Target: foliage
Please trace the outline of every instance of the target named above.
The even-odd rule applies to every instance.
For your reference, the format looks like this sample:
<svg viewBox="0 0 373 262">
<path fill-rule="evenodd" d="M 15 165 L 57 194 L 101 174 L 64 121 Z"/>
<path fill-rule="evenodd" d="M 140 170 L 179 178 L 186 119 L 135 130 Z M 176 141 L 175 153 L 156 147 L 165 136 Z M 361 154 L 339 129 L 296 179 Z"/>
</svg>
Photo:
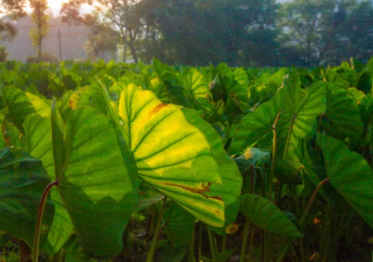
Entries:
<svg viewBox="0 0 373 262">
<path fill-rule="evenodd" d="M 32 45 L 37 47 L 37 56 L 40 60 L 42 56 L 42 44 L 49 31 L 49 16 L 46 12 L 48 8 L 47 0 L 30 0 L 29 3 L 30 3 L 30 7 L 33 9 L 33 13 L 31 15 L 32 20 L 36 28 L 32 28 L 30 32 L 30 37 L 32 40 Z"/>
<path fill-rule="evenodd" d="M 372 226 L 373 132 L 372 60 L 365 65 L 354 59 L 337 67 L 309 69 L 293 68 L 270 69 L 232 68 L 223 63 L 206 67 L 169 66 L 154 58 L 154 65 L 95 62 L 72 62 L 25 64 L 10 61 L 0 64 L 2 90 L 0 108 L 0 122 L 3 126 L 1 155 L 0 186 L 4 188 L 0 197 L 0 204 L 6 215 L 0 217 L 0 230 L 32 246 L 38 204 L 47 183 L 53 185 L 46 201 L 42 223 L 40 249 L 56 259 L 64 252 L 69 260 L 110 259 L 127 254 L 131 248 L 148 252 L 147 262 L 152 261 L 155 255 L 171 261 L 180 261 L 187 256 L 189 261 L 209 256 L 214 261 L 224 260 L 237 253 L 229 238 L 239 239 L 242 231 L 241 262 L 247 257 L 264 261 L 295 260 L 299 253 L 305 260 L 313 255 L 310 248 L 317 245 L 319 261 L 340 260 L 338 243 L 345 243 L 360 226 Z M 211 252 L 197 251 L 196 240 L 209 242 Z M 149 247 L 138 247 L 150 239 L 140 236 L 153 236 Z M 7 200 L 8 195 L 16 195 L 12 203 Z"/>
<path fill-rule="evenodd" d="M 57 57 L 53 54 L 46 52 L 42 52 L 41 55 L 36 57 L 32 56 L 27 57 L 26 62 L 27 63 L 38 63 L 42 62 L 51 63 L 58 63 L 59 61 L 58 57 Z"/>
<path fill-rule="evenodd" d="M 0 62 L 4 62 L 7 61 L 8 53 L 6 52 L 6 48 L 4 46 L 0 46 Z"/>
</svg>

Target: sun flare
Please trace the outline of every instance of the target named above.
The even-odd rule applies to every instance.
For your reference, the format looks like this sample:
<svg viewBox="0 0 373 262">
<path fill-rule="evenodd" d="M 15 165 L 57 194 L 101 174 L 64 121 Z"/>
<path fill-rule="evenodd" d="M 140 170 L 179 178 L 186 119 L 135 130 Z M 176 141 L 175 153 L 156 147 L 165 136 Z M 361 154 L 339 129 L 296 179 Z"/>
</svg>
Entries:
<svg viewBox="0 0 373 262">
<path fill-rule="evenodd" d="M 68 1 L 66 0 L 48 0 L 48 7 L 51 9 L 60 9 L 62 4 L 63 3 Z"/>
</svg>

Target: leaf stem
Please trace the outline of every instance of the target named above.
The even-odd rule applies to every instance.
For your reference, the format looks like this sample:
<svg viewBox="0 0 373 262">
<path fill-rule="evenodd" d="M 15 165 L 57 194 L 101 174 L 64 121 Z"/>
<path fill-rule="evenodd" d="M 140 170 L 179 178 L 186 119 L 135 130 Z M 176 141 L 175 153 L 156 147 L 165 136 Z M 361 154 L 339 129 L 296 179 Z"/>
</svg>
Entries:
<svg viewBox="0 0 373 262">
<path fill-rule="evenodd" d="M 312 196 L 304 213 L 301 219 L 299 224 L 301 228 L 303 227 L 309 212 L 317 195 L 319 191 L 323 185 L 329 182 L 329 179 L 324 179 L 326 180 L 321 181 L 317 187 L 316 188 Z M 290 241 L 289 241 L 281 252 L 279 256 L 276 261 L 279 262 L 281 262 L 285 256 L 288 250 L 292 244 L 292 240 Z"/>
<path fill-rule="evenodd" d="M 329 179 L 324 179 L 326 180 L 321 181 L 317 187 L 316 188 L 309 202 L 304 214 L 303 215 L 299 223 L 301 227 L 303 226 L 305 225 L 303 225 L 313 204 L 314 201 L 319 191 L 323 185 L 329 182 Z"/>
<path fill-rule="evenodd" d="M 215 238 L 213 233 L 209 227 L 207 226 L 208 235 L 209 239 L 210 246 L 212 259 L 213 262 L 217 262 L 217 247 Z"/>
<path fill-rule="evenodd" d="M 248 236 L 250 227 L 251 225 L 251 223 L 247 218 L 246 221 L 244 229 L 244 233 L 242 247 L 241 249 L 240 262 L 244 262 L 245 260 L 246 249 Z"/>
<path fill-rule="evenodd" d="M 45 189 L 44 191 L 39 205 L 37 219 L 35 229 L 34 244 L 33 257 L 32 261 L 34 262 L 38 262 L 39 250 L 40 237 L 40 233 L 42 221 L 42 219 L 47 198 L 48 195 L 53 186 L 55 186 L 59 184 L 59 180 L 56 180 L 48 185 Z"/>
<path fill-rule="evenodd" d="M 223 236 L 222 247 L 221 253 L 224 253 L 226 250 L 227 238 L 227 234 Z"/>
<path fill-rule="evenodd" d="M 167 197 L 165 196 L 158 218 L 156 226 L 154 232 L 151 244 L 150 249 L 147 256 L 146 262 L 152 262 L 154 258 L 154 255 L 156 250 L 156 246 L 158 241 L 158 237 L 160 232 L 160 228 L 167 201 Z"/>
<path fill-rule="evenodd" d="M 277 132 L 276 127 L 280 114 L 278 114 L 272 128 L 273 132 L 273 143 L 272 162 L 270 175 L 268 193 L 268 198 L 270 202 L 272 199 L 273 186 L 273 182 L 275 170 L 276 155 L 277 147 Z"/>
<path fill-rule="evenodd" d="M 192 235 L 188 245 L 188 262 L 194 262 L 196 261 L 195 258 L 195 228 L 193 228 Z"/>
</svg>

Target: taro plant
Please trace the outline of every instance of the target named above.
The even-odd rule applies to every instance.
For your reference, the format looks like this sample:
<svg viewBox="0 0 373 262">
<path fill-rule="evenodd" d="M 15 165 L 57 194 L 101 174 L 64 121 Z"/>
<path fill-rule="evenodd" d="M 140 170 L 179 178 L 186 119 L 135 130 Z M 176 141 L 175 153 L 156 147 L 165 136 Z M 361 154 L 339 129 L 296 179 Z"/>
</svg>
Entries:
<svg viewBox="0 0 373 262">
<path fill-rule="evenodd" d="M 0 65 L 2 92 L 0 103 L 0 120 L 3 126 L 0 159 L 2 163 L 0 203 L 3 214 L 0 218 L 1 239 L 2 255 L 9 253 L 4 242 L 14 237 L 32 249 L 34 262 L 38 259 L 39 249 L 45 250 L 49 260 L 83 261 L 124 258 L 131 248 L 144 242 L 142 261 L 209 261 L 223 261 L 238 255 L 241 261 L 331 261 L 339 259 L 341 249 L 338 244 L 347 241 L 360 225 L 373 226 L 371 205 L 373 184 L 373 131 L 372 61 L 363 67 L 354 60 L 333 68 L 300 69 L 296 68 L 266 69 L 231 68 L 224 64 L 200 68 L 166 66 L 155 59 L 153 65 L 128 65 L 117 63 L 62 63 L 58 65 L 23 65 L 14 61 Z M 141 227 L 145 237 L 138 236 L 136 227 Z"/>
</svg>

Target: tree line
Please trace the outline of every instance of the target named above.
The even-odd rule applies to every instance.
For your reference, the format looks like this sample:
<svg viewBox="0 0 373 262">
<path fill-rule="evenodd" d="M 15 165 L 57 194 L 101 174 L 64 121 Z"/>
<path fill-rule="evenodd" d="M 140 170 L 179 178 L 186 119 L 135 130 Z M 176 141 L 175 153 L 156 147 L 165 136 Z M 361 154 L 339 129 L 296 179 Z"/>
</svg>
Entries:
<svg viewBox="0 0 373 262">
<path fill-rule="evenodd" d="M 373 1 L 339 0 L 295 0 L 291 2 L 279 3 L 275 0 L 71 0 L 62 6 L 61 19 L 72 26 L 77 25 L 86 25 L 90 30 L 86 46 L 87 54 L 94 59 L 104 52 L 121 53 L 121 60 L 137 62 L 141 61 L 149 63 L 154 56 L 167 63 L 200 66 L 222 62 L 235 66 L 297 66 L 312 67 L 322 65 L 334 65 L 353 57 L 364 62 L 373 56 Z M 42 41 L 48 31 L 47 0 L 2 0 L 2 10 L 6 11 L 6 19 L 2 19 L 0 23 L 1 39 L 10 39 L 16 33 L 10 21 L 18 19 L 24 15 L 24 6 L 28 1 L 33 10 L 32 17 L 35 27 L 30 34 L 37 51 L 37 56 L 42 57 Z M 91 5 L 94 11 L 88 14 L 80 11 L 83 4 Z"/>
</svg>

